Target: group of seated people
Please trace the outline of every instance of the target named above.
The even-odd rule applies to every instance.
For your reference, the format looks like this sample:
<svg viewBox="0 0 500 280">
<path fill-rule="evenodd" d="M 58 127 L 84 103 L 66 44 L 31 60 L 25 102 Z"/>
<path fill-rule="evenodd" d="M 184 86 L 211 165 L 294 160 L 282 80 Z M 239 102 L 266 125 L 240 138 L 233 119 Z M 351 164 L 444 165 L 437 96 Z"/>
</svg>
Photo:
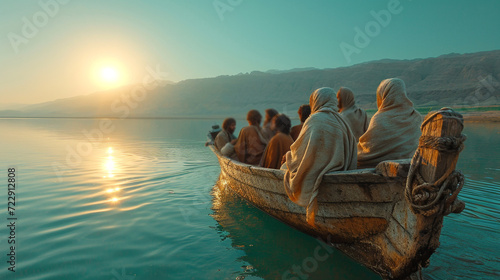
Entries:
<svg viewBox="0 0 500 280">
<path fill-rule="evenodd" d="M 280 114 L 274 109 L 267 109 L 263 126 L 259 127 L 263 116 L 256 110 L 252 110 L 247 113 L 247 120 L 249 125 L 241 130 L 238 137 L 234 137 L 236 122 L 234 118 L 228 118 L 224 120 L 222 127 L 222 131 L 218 133 L 214 141 L 215 147 L 220 150 L 222 154 L 244 163 L 269 168 L 279 169 L 283 163 L 284 155 L 289 151 L 291 146 L 298 137 L 303 124 L 310 115 L 310 106 L 307 104 L 300 106 L 298 113 L 302 123 L 291 128 L 291 120 L 284 114 Z"/>
<path fill-rule="evenodd" d="M 247 118 L 249 126 L 242 128 L 237 138 L 233 135 L 236 123 L 234 119 L 225 119 L 222 130 L 215 139 L 215 145 L 223 154 L 248 164 L 285 170 L 284 185 L 289 198 L 294 202 L 307 208 L 307 221 L 312 225 L 317 208 L 316 198 L 323 175 L 331 171 L 344 171 L 353 169 L 374 167 L 382 161 L 411 158 L 418 145 L 422 117 L 414 108 L 407 95 L 404 81 L 392 77 L 381 82 L 376 92 L 376 97 L 378 110 L 370 120 L 364 110 L 356 106 L 353 92 L 348 88 L 342 87 L 337 91 L 327 87 L 319 88 L 310 95 L 309 104 L 301 106 L 298 113 L 301 119 L 301 124 L 292 128 L 290 118 L 272 109 L 266 110 L 266 118 L 263 128 L 260 127 L 262 116 L 257 110 L 248 111 Z"/>
</svg>

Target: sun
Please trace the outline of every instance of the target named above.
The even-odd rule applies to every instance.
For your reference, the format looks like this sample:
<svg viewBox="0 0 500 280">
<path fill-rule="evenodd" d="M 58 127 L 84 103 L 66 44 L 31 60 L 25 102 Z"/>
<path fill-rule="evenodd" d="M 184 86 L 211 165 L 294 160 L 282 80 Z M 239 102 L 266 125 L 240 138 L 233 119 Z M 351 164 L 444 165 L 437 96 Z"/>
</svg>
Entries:
<svg viewBox="0 0 500 280">
<path fill-rule="evenodd" d="M 115 83 L 117 82 L 119 78 L 119 74 L 117 70 L 115 68 L 111 67 L 105 67 L 101 69 L 100 74 L 101 79 L 105 82 L 110 83 Z"/>
</svg>

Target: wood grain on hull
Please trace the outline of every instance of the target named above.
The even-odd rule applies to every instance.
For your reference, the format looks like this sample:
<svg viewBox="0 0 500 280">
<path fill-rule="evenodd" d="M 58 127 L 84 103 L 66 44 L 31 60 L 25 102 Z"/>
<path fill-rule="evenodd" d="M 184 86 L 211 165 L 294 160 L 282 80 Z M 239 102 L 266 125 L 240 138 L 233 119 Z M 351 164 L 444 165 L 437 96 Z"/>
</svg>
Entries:
<svg viewBox="0 0 500 280">
<path fill-rule="evenodd" d="M 382 163 L 376 168 L 326 174 L 321 184 L 318 199 L 318 210 L 315 227 L 309 226 L 305 220 L 305 208 L 297 205 L 289 200 L 283 186 L 284 171 L 261 168 L 233 161 L 214 150 L 221 167 L 220 184 L 230 188 L 240 196 L 258 208 L 290 226 L 310 235 L 323 240 L 388 279 L 400 279 L 418 270 L 421 262 L 427 260 L 433 252 L 428 253 L 421 239 L 440 232 L 429 230 L 437 221 L 428 221 L 414 215 L 409 209 L 404 197 L 404 186 L 409 165 L 409 160 Z"/>
<path fill-rule="evenodd" d="M 428 259 L 438 247 L 444 215 L 451 213 L 460 213 L 466 205 L 456 198 L 463 185 L 463 174 L 454 171 L 465 137 L 461 134 L 463 127 L 463 117 L 449 108 L 444 108 L 439 111 L 430 113 L 422 125 L 422 136 L 419 140 L 419 146 L 412 160 L 411 171 L 409 160 L 389 161 L 379 163 L 376 168 L 329 173 L 322 178 L 318 196 L 318 210 L 314 227 L 308 225 L 305 220 L 305 209 L 291 202 L 286 195 L 283 184 L 284 171 L 256 167 L 233 161 L 223 156 L 211 146 L 219 161 L 221 168 L 220 183 L 229 187 L 252 204 L 278 219 L 297 229 L 316 237 L 320 237 L 361 263 L 388 279 L 419 279 L 412 276 L 428 263 Z M 420 182 L 416 183 L 414 179 L 417 173 Z M 407 176 L 409 184 L 406 186 Z"/>
</svg>

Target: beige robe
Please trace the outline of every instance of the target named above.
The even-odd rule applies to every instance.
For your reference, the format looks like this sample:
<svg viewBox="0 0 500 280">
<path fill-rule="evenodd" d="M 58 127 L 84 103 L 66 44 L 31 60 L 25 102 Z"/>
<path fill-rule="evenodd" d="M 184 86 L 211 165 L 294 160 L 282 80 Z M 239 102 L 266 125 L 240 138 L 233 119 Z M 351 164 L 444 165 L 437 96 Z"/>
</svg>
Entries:
<svg viewBox="0 0 500 280">
<path fill-rule="evenodd" d="M 221 130 L 217 135 L 214 141 L 215 146 L 219 151 L 228 143 L 237 138 L 232 134 L 226 131 L 227 130 Z"/>
<path fill-rule="evenodd" d="M 337 94 L 338 99 L 340 99 L 340 105 L 339 112 L 346 122 L 350 127 L 357 141 L 360 136 L 364 134 L 368 128 L 369 122 L 366 112 L 362 109 L 356 106 L 353 92 L 348 88 L 342 87 Z"/>
<path fill-rule="evenodd" d="M 252 125 L 245 127 L 241 130 L 236 143 L 234 146 L 236 155 L 237 155 L 239 161 L 245 163 L 253 165 L 257 165 L 260 163 L 262 155 L 266 147 L 267 143 L 266 139 L 262 135 L 260 127 Z"/>
<path fill-rule="evenodd" d="M 290 147 L 294 142 L 290 135 L 279 132 L 270 140 L 267 146 L 262 157 L 261 161 L 260 166 L 267 168 L 279 169 L 281 166 L 282 159 L 285 154 L 290 151 Z"/>
<path fill-rule="evenodd" d="M 381 82 L 377 90 L 377 102 L 378 110 L 371 120 L 367 132 L 360 137 L 358 145 L 358 168 L 363 168 L 374 167 L 383 160 L 393 160 L 411 158 L 418 146 L 419 138 L 421 134 L 420 127 L 422 120 L 422 116 L 414 109 L 413 104 L 407 97 L 405 85 L 403 81 L 399 79 L 388 79 Z"/>
<path fill-rule="evenodd" d="M 311 116 L 306 121 L 298 138 L 293 144 L 290 151 L 286 155 L 284 186 L 289 198 L 298 205 L 307 207 L 307 222 L 314 227 L 314 221 L 317 210 L 317 197 L 320 184 L 326 172 L 351 170 L 356 168 L 356 140 L 349 127 L 337 111 L 337 102 L 335 90 L 329 88 L 320 88 L 310 95 Z"/>
</svg>

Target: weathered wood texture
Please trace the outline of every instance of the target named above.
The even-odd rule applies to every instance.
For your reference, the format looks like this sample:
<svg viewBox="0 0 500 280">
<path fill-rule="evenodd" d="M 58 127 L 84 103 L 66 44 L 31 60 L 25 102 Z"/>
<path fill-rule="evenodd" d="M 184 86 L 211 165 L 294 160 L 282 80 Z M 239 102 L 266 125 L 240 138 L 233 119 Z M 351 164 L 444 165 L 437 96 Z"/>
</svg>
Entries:
<svg viewBox="0 0 500 280">
<path fill-rule="evenodd" d="M 410 167 L 410 160 L 387 161 L 381 163 L 375 168 L 329 173 L 324 176 L 318 196 L 318 210 L 315 228 L 308 225 L 305 219 L 305 209 L 290 201 L 287 196 L 283 184 L 284 171 L 280 170 L 267 169 L 240 163 L 221 156 L 217 150 L 211 147 L 219 159 L 221 170 L 219 185 L 230 188 L 243 198 L 262 210 L 289 225 L 312 236 L 326 240 L 332 245 L 387 279 L 414 279 L 423 265 L 427 263 L 430 256 L 439 245 L 439 237 L 443 219 L 442 214 L 431 217 L 414 214 L 404 196 L 406 180 Z M 439 178 L 450 166 L 454 169 L 454 160 L 433 150 L 421 150 L 425 164 L 421 166 L 422 176 L 431 183 Z M 424 127 L 423 135 L 438 136 L 460 136 L 459 124 L 447 123 L 446 112 Z"/>
</svg>

